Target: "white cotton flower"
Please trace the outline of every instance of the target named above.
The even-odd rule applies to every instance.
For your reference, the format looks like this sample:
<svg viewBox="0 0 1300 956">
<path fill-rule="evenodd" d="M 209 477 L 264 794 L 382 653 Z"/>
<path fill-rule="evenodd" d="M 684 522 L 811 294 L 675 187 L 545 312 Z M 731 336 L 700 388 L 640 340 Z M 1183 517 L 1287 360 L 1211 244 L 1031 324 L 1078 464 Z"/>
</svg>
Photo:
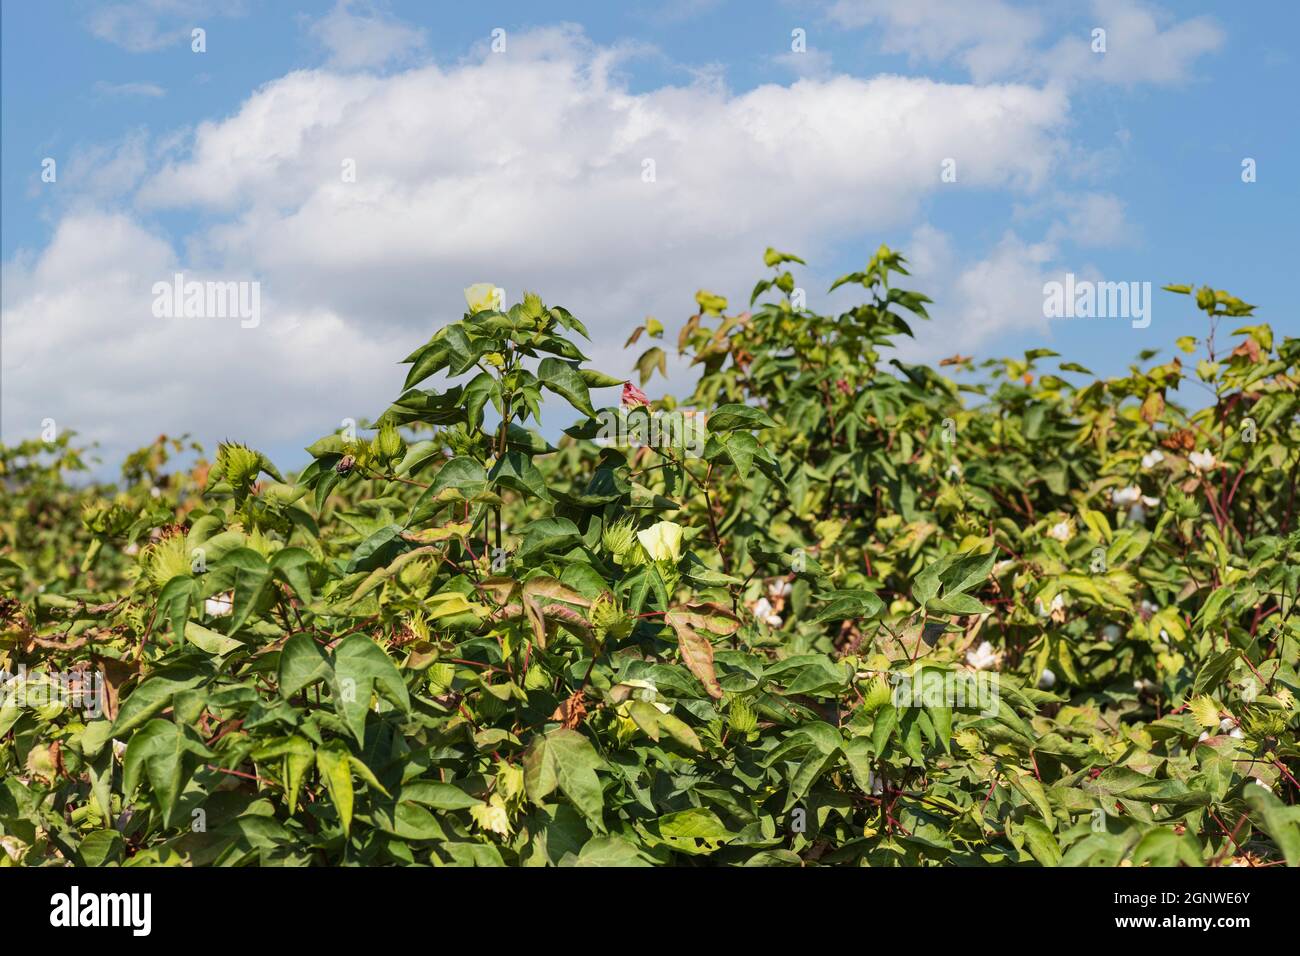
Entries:
<svg viewBox="0 0 1300 956">
<path fill-rule="evenodd" d="M 114 755 L 120 760 L 124 757 L 128 745 L 124 742 L 115 738 L 112 741 L 112 747 Z"/>
<path fill-rule="evenodd" d="M 496 286 L 492 283 L 475 283 L 464 290 L 465 298 L 471 314 L 494 309 L 496 304 Z"/>
<path fill-rule="evenodd" d="M 1243 730 L 1239 727 L 1235 727 L 1231 732 L 1230 730 L 1229 736 L 1236 739 L 1244 739 L 1245 735 Z"/>
<path fill-rule="evenodd" d="M 1038 680 L 1037 685 L 1039 689 L 1049 690 L 1056 684 L 1056 675 L 1050 669 L 1044 668 Z"/>
<path fill-rule="evenodd" d="M 960 479 L 963 475 L 963 470 L 959 462 L 953 461 L 948 467 L 944 475 L 950 479 Z"/>
<path fill-rule="evenodd" d="M 650 527 L 637 532 L 637 536 L 642 546 L 651 559 L 657 561 L 669 561 L 675 563 L 681 559 L 683 526 L 671 521 L 660 521 Z"/>
<path fill-rule="evenodd" d="M 1164 461 L 1164 454 L 1158 449 L 1154 449 L 1142 456 L 1141 463 L 1143 470 L 1149 470 Z"/>
<path fill-rule="evenodd" d="M 1048 536 L 1063 543 L 1068 542 L 1074 535 L 1073 523 L 1067 519 L 1059 522 L 1052 526 L 1047 532 Z"/>
<path fill-rule="evenodd" d="M 139 554 L 140 548 L 137 542 L 132 542 L 123 549 L 125 554 L 133 557 Z"/>
<path fill-rule="evenodd" d="M 233 592 L 227 592 L 224 594 L 205 599 L 205 613 L 210 616 L 217 617 L 226 616 L 231 614 L 233 609 Z"/>
<path fill-rule="evenodd" d="M 151 497 L 155 498 L 161 498 L 162 492 L 160 488 L 156 486 L 152 486 L 150 492 Z"/>
<path fill-rule="evenodd" d="M 1138 502 L 1142 498 L 1141 490 L 1137 485 L 1112 490 L 1112 503 L 1118 508 L 1129 507 Z"/>
<path fill-rule="evenodd" d="M 1208 450 L 1199 452 L 1193 452 L 1189 454 L 1188 459 L 1193 469 L 1198 472 L 1210 471 L 1217 467 L 1217 460 L 1213 452 Z"/>
<path fill-rule="evenodd" d="M 1266 783 L 1262 780 L 1257 777 L 1251 777 L 1252 781 L 1256 784 L 1271 792 L 1272 792 L 1272 788 Z"/>
<path fill-rule="evenodd" d="M 788 597 L 792 591 L 792 585 L 789 581 L 778 579 L 768 586 L 768 593 L 772 600 Z"/>
<path fill-rule="evenodd" d="M 1117 624 L 1107 624 L 1102 631 L 1102 637 L 1108 643 L 1115 643 L 1122 635 L 1122 630 Z"/>
<path fill-rule="evenodd" d="M 1153 692 L 1157 690 L 1158 686 L 1152 681 L 1146 678 L 1141 678 L 1133 682 L 1134 689 L 1139 693 Z"/>
<path fill-rule="evenodd" d="M 779 615 L 775 614 L 772 606 L 767 597 L 760 597 L 751 607 L 752 612 L 756 618 L 764 622 L 773 628 L 779 628 L 782 623 L 782 619 Z"/>
<path fill-rule="evenodd" d="M 996 669 L 1000 664 L 1002 655 L 994 649 L 991 643 L 984 640 L 976 649 L 967 652 L 966 659 L 969 666 L 978 671 Z"/>
<path fill-rule="evenodd" d="M 1220 721 L 1219 730 L 1220 733 L 1227 732 L 1237 725 L 1234 718 L 1230 717 L 1226 717 Z"/>
<path fill-rule="evenodd" d="M 1143 621 L 1148 621 L 1159 612 L 1160 608 L 1148 600 L 1144 599 L 1140 602 L 1139 609 L 1139 614 Z"/>
<path fill-rule="evenodd" d="M 1198 738 L 1198 743 L 1204 741 L 1208 739 L 1210 735 L 1208 731 L 1203 731 Z"/>
</svg>

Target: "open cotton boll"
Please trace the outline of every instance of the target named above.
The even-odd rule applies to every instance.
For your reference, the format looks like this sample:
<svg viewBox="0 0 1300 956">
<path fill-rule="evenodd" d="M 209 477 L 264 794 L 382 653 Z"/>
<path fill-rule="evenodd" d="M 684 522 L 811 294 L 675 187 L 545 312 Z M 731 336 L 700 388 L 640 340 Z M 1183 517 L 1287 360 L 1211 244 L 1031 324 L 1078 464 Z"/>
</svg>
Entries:
<svg viewBox="0 0 1300 956">
<path fill-rule="evenodd" d="M 992 643 L 984 641 L 975 649 L 967 652 L 966 657 L 967 663 L 976 670 L 984 670 L 995 669 L 1000 663 L 1002 655 L 994 649 Z"/>
<path fill-rule="evenodd" d="M 1146 453 L 1141 460 L 1141 465 L 1144 470 L 1149 470 L 1164 461 L 1164 454 L 1158 449 L 1154 449 Z"/>
</svg>

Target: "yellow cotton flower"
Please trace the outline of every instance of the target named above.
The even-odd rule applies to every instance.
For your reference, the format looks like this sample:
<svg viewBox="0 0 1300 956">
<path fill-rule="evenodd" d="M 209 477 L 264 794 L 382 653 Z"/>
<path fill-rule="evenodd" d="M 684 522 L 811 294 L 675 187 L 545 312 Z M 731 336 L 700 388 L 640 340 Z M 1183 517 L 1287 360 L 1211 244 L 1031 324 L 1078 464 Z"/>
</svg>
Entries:
<svg viewBox="0 0 1300 956">
<path fill-rule="evenodd" d="M 637 537 L 645 551 L 652 560 L 677 562 L 681 556 L 682 526 L 670 521 L 661 521 L 650 527 L 637 532 Z"/>
<path fill-rule="evenodd" d="M 496 305 L 496 287 L 491 283 L 477 283 L 465 288 L 464 294 L 471 313 L 476 313 L 494 309 Z"/>
</svg>

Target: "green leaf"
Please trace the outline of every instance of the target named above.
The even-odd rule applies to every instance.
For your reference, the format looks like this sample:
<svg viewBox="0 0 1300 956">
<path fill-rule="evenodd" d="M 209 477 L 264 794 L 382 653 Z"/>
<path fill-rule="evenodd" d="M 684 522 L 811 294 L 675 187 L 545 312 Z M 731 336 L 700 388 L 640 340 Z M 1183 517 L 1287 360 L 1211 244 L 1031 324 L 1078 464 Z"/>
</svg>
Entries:
<svg viewBox="0 0 1300 956">
<path fill-rule="evenodd" d="M 317 767 L 335 808 L 339 815 L 345 835 L 350 834 L 354 803 L 354 791 L 351 776 L 351 755 L 345 743 L 339 739 L 335 739 L 316 750 Z"/>
<path fill-rule="evenodd" d="M 281 649 L 278 668 L 278 681 L 279 695 L 287 701 L 305 688 L 322 680 L 329 680 L 334 672 L 332 666 L 311 635 L 301 632 L 289 638 Z"/>
<path fill-rule="evenodd" d="M 405 713 L 410 711 L 409 693 L 398 670 L 391 660 L 373 640 L 363 634 L 353 634 L 343 640 L 334 652 L 332 687 L 335 710 L 340 715 L 358 743 L 363 744 L 366 716 L 370 709 L 372 695 L 377 693 Z"/>
<path fill-rule="evenodd" d="M 762 409 L 740 404 L 723 404 L 707 416 L 707 427 L 709 432 L 717 433 L 741 429 L 770 428 L 775 427 L 775 423 Z"/>
<path fill-rule="evenodd" d="M 537 377 L 544 387 L 566 399 L 574 408 L 591 418 L 596 418 L 596 411 L 590 400 L 587 384 L 574 364 L 558 359 L 549 357 L 541 360 L 537 370 Z"/>
<path fill-rule="evenodd" d="M 605 832 L 603 817 L 603 793 L 595 771 L 604 764 L 588 740 L 580 732 L 564 729 L 558 729 L 536 739 L 524 758 L 524 779 L 527 796 L 534 803 L 539 805 L 558 787 L 598 832 Z"/>
<path fill-rule="evenodd" d="M 148 780 L 152 795 L 158 804 L 164 821 L 169 823 L 185 780 L 191 772 L 184 758 L 187 753 L 207 758 L 212 756 L 211 752 L 193 736 L 193 731 L 166 720 L 153 719 L 132 736 L 123 759 L 123 793 L 129 795 L 135 792 L 142 778 Z"/>
<path fill-rule="evenodd" d="M 1243 798 L 1250 809 L 1251 819 L 1274 840 L 1282 851 L 1289 867 L 1300 867 L 1300 807 L 1289 806 L 1285 804 L 1265 788 L 1249 781 L 1243 788 Z"/>
<path fill-rule="evenodd" d="M 186 573 L 170 579 L 160 592 L 158 600 L 158 613 L 160 618 L 170 623 L 175 642 L 183 642 L 191 608 L 199 602 L 199 585 L 197 580 Z"/>
<path fill-rule="evenodd" d="M 554 551 L 567 550 L 580 543 L 581 537 L 579 530 L 573 522 L 565 518 L 546 518 L 528 525 L 518 556 L 522 559 L 529 559 L 538 554 Z"/>
</svg>

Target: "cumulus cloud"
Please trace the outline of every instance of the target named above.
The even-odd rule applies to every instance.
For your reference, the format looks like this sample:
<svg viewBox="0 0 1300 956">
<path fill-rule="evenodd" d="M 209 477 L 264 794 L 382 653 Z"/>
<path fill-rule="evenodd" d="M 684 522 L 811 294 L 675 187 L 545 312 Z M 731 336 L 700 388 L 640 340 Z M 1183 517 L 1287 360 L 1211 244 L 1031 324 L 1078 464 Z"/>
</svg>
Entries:
<svg viewBox="0 0 1300 956">
<path fill-rule="evenodd" d="M 1058 275 L 1052 264 L 1060 252 L 1056 243 L 1048 239 L 1033 243 L 1007 231 L 988 253 L 973 259 L 963 258 L 955 249 L 950 235 L 927 224 L 914 231 L 906 247 L 912 276 L 909 287 L 924 290 L 936 303 L 928 309 L 932 317 L 914 339 L 901 340 L 899 352 L 909 361 L 931 361 L 956 352 L 969 351 L 991 338 L 1013 332 L 1047 333 L 1048 323 L 1043 314 L 1043 284 Z"/>
<path fill-rule="evenodd" d="M 974 86 L 900 77 L 802 79 L 736 94 L 709 80 L 633 93 L 615 72 L 619 53 L 590 43 L 575 29 L 552 29 L 511 37 L 509 55 L 487 54 L 451 68 L 424 66 L 386 75 L 319 70 L 294 72 L 255 91 L 230 118 L 199 124 L 181 155 L 156 165 L 116 213 L 68 210 L 50 246 L 5 267 L 5 435 L 31 432 L 47 414 L 120 450 L 166 428 L 188 428 L 206 443 L 227 435 L 259 442 L 314 438 L 348 416 L 377 414 L 401 383 L 393 362 L 462 309 L 461 288 L 473 280 L 500 283 L 512 297 L 534 288 L 588 322 L 596 366 L 619 373 L 635 357 L 619 349 L 628 328 L 651 313 L 672 325 L 691 311 L 690 293 L 703 286 L 744 301 L 769 243 L 817 259 L 843 240 L 874 248 L 884 234 L 915 222 L 922 202 L 938 188 L 941 159 L 960 156 L 962 188 L 1000 190 L 1031 197 L 1047 183 L 1062 151 L 1068 103 L 1062 91 L 1017 84 Z M 192 278 L 261 281 L 264 319 L 256 330 L 228 320 L 161 321 L 149 314 L 149 287 L 178 270 Z M 181 250 L 144 225 L 161 212 L 195 217 Z"/>
<path fill-rule="evenodd" d="M 255 328 L 242 328 L 237 318 L 159 318 L 153 314 L 154 284 L 183 270 L 186 280 L 253 278 L 187 267 L 166 241 L 122 213 L 84 212 L 64 217 L 47 248 L 37 258 L 23 257 L 4 265 L 3 431 L 7 442 L 35 436 L 46 417 L 101 445 L 109 461 L 161 431 L 173 434 L 196 430 L 210 444 L 227 435 L 270 443 L 292 441 L 329 430 L 331 423 L 370 409 L 391 384 L 393 356 L 411 343 L 361 328 L 326 309 L 288 309 L 272 297 L 262 303 L 263 321 Z"/>
</svg>

